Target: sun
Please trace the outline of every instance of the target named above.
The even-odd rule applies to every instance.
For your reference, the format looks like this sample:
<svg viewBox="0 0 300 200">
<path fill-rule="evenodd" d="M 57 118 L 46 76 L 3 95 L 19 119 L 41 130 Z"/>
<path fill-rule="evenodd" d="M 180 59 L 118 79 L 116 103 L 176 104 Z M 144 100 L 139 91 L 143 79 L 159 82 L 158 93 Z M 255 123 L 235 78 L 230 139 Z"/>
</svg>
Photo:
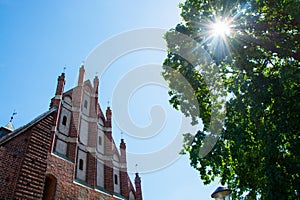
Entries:
<svg viewBox="0 0 300 200">
<path fill-rule="evenodd" d="M 206 20 L 207 24 L 204 25 L 205 29 L 204 33 L 203 31 L 204 40 L 201 42 L 206 45 L 210 51 L 211 52 L 213 53 L 215 57 L 220 59 L 223 58 L 228 57 L 230 54 L 230 42 L 232 38 L 231 35 L 234 31 L 234 18 L 232 18 L 228 16 L 223 17 L 221 16 L 216 16 L 211 20 Z"/>
<path fill-rule="evenodd" d="M 245 14 L 247 9 L 250 5 L 247 3 L 238 7 L 234 7 L 233 10 L 229 8 L 222 10 L 222 13 L 214 8 L 211 8 L 211 14 L 206 17 L 201 18 L 199 22 L 199 36 L 201 43 L 199 46 L 205 48 L 219 60 L 224 59 L 230 58 L 232 45 L 232 41 L 237 41 L 239 36 L 240 31 L 237 25 L 238 25 L 241 16 Z"/>
<path fill-rule="evenodd" d="M 211 36 L 216 37 L 222 37 L 222 38 L 229 35 L 231 31 L 231 27 L 230 20 L 226 19 L 222 21 L 221 20 L 217 20 L 213 23 L 211 23 L 210 28 Z"/>
</svg>

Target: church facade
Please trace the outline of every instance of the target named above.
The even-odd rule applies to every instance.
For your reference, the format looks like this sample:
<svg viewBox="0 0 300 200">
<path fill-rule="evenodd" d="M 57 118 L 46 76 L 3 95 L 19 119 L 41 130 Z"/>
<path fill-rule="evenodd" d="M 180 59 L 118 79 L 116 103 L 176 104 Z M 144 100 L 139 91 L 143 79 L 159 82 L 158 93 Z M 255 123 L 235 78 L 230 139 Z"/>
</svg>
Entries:
<svg viewBox="0 0 300 200">
<path fill-rule="evenodd" d="M 127 174 L 126 145 L 122 138 L 118 147 L 112 137 L 112 110 L 108 107 L 104 114 L 98 102 L 98 94 L 99 78 L 95 77 L 92 84 L 90 80 L 84 81 L 85 68 L 81 65 L 77 86 L 68 91 L 64 92 L 65 78 L 64 72 L 59 76 L 55 95 L 51 100 L 50 109 L 26 125 L 15 130 L 10 126 L 0 127 L 0 186 L 0 199 L 89 199 L 112 200 L 120 199 L 133 200 L 142 200 L 141 180 L 138 173 L 135 174 L 134 185 Z"/>
</svg>

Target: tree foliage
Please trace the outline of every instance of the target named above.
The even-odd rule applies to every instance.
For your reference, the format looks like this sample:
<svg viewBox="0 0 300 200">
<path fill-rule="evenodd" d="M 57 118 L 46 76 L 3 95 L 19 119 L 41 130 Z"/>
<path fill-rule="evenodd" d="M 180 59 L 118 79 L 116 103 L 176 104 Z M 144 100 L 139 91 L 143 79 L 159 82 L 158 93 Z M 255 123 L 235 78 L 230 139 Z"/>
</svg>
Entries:
<svg viewBox="0 0 300 200">
<path fill-rule="evenodd" d="M 254 0 L 250 1 L 236 0 L 187 0 L 179 6 L 182 10 L 181 14 L 183 21 L 165 35 L 169 51 L 164 63 L 163 77 L 169 81 L 170 89 L 169 93 L 171 97 L 170 102 L 174 108 L 179 109 L 188 116 L 192 116 L 194 125 L 197 121 L 197 117 L 201 119 L 204 126 L 192 138 L 190 134 L 186 134 L 186 142 L 184 146 L 184 151 L 189 153 L 192 167 L 198 170 L 201 178 L 205 184 L 210 184 L 217 176 L 225 184 L 234 191 L 233 196 L 236 200 L 246 194 L 248 199 L 300 199 L 300 51 L 300 0 Z M 216 67 L 222 80 L 213 80 L 213 82 L 221 81 L 224 85 L 224 91 L 218 92 L 227 95 L 226 110 L 221 132 L 218 136 L 218 140 L 211 151 L 205 156 L 198 156 L 205 142 L 205 138 L 210 128 L 213 109 L 222 109 L 221 105 L 213 106 L 215 99 L 210 92 L 211 88 L 205 80 L 206 74 L 212 73 Z M 177 32 L 184 34 L 198 42 L 200 48 L 209 55 L 210 63 L 197 54 L 190 52 L 190 57 L 182 56 L 178 53 L 184 50 L 189 44 L 171 37 Z M 208 24 L 213 22 L 218 18 L 230 20 L 232 27 L 231 33 L 219 39 L 217 44 L 210 35 Z M 198 106 L 193 105 L 184 90 L 178 89 L 180 84 L 174 77 L 173 71 L 180 72 L 193 88 Z M 204 74 L 201 65 L 211 66 Z M 172 50 L 177 48 L 178 52 Z"/>
</svg>

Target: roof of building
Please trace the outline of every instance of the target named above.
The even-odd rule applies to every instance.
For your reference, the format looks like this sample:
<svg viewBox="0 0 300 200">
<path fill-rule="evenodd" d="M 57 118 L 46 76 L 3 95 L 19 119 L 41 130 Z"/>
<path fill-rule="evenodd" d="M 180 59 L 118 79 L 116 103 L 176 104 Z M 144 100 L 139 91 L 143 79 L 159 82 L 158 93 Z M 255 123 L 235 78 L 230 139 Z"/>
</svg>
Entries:
<svg viewBox="0 0 300 200">
<path fill-rule="evenodd" d="M 6 142 L 22 133 L 30 128 L 42 120 L 47 117 L 55 111 L 57 110 L 57 107 L 54 107 L 49 110 L 45 112 L 27 124 L 23 126 L 22 126 L 14 131 L 4 136 L 0 139 L 0 145 L 1 145 Z"/>
<path fill-rule="evenodd" d="M 12 123 L 12 121 L 9 121 L 7 125 L 3 127 L 11 131 L 14 131 L 14 127 Z"/>
</svg>

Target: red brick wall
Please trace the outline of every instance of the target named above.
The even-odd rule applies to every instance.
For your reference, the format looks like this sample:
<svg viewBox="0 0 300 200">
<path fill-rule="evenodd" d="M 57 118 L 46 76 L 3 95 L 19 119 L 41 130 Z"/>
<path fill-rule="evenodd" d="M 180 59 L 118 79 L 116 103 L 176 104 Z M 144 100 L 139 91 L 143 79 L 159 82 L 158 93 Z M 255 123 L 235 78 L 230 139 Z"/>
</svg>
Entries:
<svg viewBox="0 0 300 200">
<path fill-rule="evenodd" d="M 121 170 L 120 173 L 120 187 L 121 195 L 125 197 L 127 200 L 129 197 L 129 193 L 128 176 L 127 171 L 125 171 Z"/>
<path fill-rule="evenodd" d="M 89 152 L 88 154 L 87 152 L 87 177 L 86 175 L 87 179 L 87 183 L 93 187 L 96 187 L 97 165 L 96 156 L 93 154 Z"/>
<path fill-rule="evenodd" d="M 115 192 L 114 191 L 114 187 L 113 174 L 112 161 L 104 161 L 104 189 L 110 192 L 111 193 Z"/>
<path fill-rule="evenodd" d="M 73 162 L 75 162 L 76 158 L 77 147 L 77 143 L 69 142 L 68 145 L 67 150 L 67 154 L 66 156 Z M 78 136 L 78 131 L 75 125 L 74 118 L 75 117 L 74 114 L 72 114 L 69 132 L 69 136 L 73 138 L 77 138 Z"/>
<path fill-rule="evenodd" d="M 56 198 L 63 197 L 66 199 L 76 199 L 77 197 L 77 188 L 75 187 L 71 187 L 73 186 L 74 172 L 74 164 L 71 163 L 53 155 L 49 154 L 48 157 L 48 161 L 46 174 L 50 174 L 54 176 L 57 180 L 56 197 Z"/>
<path fill-rule="evenodd" d="M 53 119 L 53 115 L 49 115 L 29 129 L 22 132 L 1 145 L 0 150 L 0 165 L 2 170 L 0 170 L 0 180 L 1 184 L 0 191 L 0 199 L 41 199 L 43 192 L 45 176 L 46 167 L 47 153 L 51 143 L 51 130 Z"/>
<path fill-rule="evenodd" d="M 1 184 L 0 191 L 0 199 L 13 199 L 14 195 L 15 187 L 19 176 L 19 172 L 21 167 L 21 165 L 25 151 L 28 145 L 28 139 L 30 135 L 26 134 L 24 134 L 16 137 L 12 140 L 0 146 L 0 186 Z"/>
<path fill-rule="evenodd" d="M 74 164 L 54 155 L 49 154 L 48 159 L 48 163 L 47 170 L 46 174 L 50 174 L 56 177 L 57 178 L 56 199 L 71 199 L 69 200 L 77 199 L 81 199 L 100 200 L 104 199 L 111 200 L 116 200 L 119 198 L 115 198 L 110 195 L 106 195 L 91 188 L 86 187 L 81 185 L 81 184 L 74 183 Z M 112 180 L 110 181 L 113 184 Z"/>
<path fill-rule="evenodd" d="M 104 189 L 112 193 L 114 192 L 113 171 L 112 165 L 113 166 L 112 160 L 105 160 L 104 163 Z M 104 154 L 107 156 L 112 158 L 113 141 L 112 136 L 112 132 L 110 131 L 105 131 L 104 134 Z"/>
<path fill-rule="evenodd" d="M 117 200 L 112 195 L 96 191 L 94 188 L 96 184 L 96 161 L 94 155 L 88 155 L 89 165 L 87 182 L 92 187 L 86 187 L 74 182 L 74 162 L 67 161 L 62 158 L 48 152 L 48 150 L 51 144 L 51 132 L 53 116 L 50 115 L 38 123 L 33 127 L 8 141 L 0 146 L 0 174 L 0 199 L 42 199 L 44 187 L 44 183 L 46 175 L 53 175 L 57 180 L 55 199 L 100 199 Z M 111 161 L 105 162 L 105 189 L 112 193 L 113 193 L 113 171 Z M 121 172 L 121 179 L 124 179 L 127 174 L 126 172 Z M 125 185 L 123 185 L 123 192 L 128 199 L 128 190 L 124 192 Z M 112 143 L 112 137 L 108 141 L 111 146 Z"/>
<path fill-rule="evenodd" d="M 45 175 L 47 163 L 47 154 L 51 144 L 51 131 L 53 116 L 50 115 L 41 121 L 32 128 L 28 147 L 24 156 L 22 167 L 20 171 L 20 175 L 16 186 L 15 197 L 25 199 L 41 199 L 44 187 Z"/>
</svg>

